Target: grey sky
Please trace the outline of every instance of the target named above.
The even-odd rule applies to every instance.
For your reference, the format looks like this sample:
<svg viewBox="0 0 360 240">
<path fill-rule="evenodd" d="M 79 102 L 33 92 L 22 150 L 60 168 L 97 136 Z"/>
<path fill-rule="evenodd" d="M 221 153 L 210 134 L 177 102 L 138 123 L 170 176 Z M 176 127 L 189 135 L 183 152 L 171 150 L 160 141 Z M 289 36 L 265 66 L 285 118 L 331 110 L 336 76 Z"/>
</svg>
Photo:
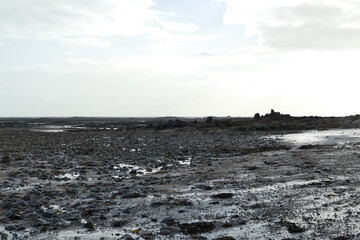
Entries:
<svg viewBox="0 0 360 240">
<path fill-rule="evenodd" d="M 360 87 L 358 64 L 360 57 L 360 3 L 352 0 L 255 0 L 249 1 L 227 0 L 12 0 L 0 1 L 0 116 L 169 116 L 202 116 L 213 115 L 252 116 L 255 112 L 266 113 L 272 108 L 293 115 L 349 115 L 359 113 L 357 91 Z"/>
</svg>

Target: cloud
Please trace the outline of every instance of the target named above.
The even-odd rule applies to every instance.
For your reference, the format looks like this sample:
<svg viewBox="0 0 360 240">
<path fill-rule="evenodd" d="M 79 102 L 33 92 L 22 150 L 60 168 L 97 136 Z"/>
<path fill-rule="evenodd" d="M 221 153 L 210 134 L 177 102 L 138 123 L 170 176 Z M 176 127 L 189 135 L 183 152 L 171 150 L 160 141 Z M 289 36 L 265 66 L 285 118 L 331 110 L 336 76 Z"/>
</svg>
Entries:
<svg viewBox="0 0 360 240">
<path fill-rule="evenodd" d="M 227 4 L 227 9 L 223 19 L 225 25 L 239 24 L 246 26 L 246 35 L 257 35 L 260 43 L 277 49 L 290 51 L 303 49 L 326 50 L 360 49 L 360 4 L 352 0 L 319 0 L 315 1 L 305 0 L 276 0 L 272 1 L 262 0 L 247 1 L 221 0 Z"/>
<path fill-rule="evenodd" d="M 196 31 L 198 28 L 198 26 L 192 23 L 180 23 L 167 21 L 163 23 L 163 27 L 167 30 L 175 32 L 186 32 L 190 33 Z"/>
<path fill-rule="evenodd" d="M 103 47 L 107 47 L 111 45 L 111 40 L 105 40 L 100 38 L 90 37 L 80 37 L 76 38 L 67 38 L 62 40 L 62 43 L 68 45 L 79 45 L 94 46 Z"/>
<path fill-rule="evenodd" d="M 166 51 L 174 47 L 174 45 L 169 43 L 165 43 L 165 42 L 163 43 L 157 43 L 149 45 L 147 48 L 148 51 L 157 52 Z"/>
<path fill-rule="evenodd" d="M 358 103 L 358 90 L 360 86 L 357 77 L 358 68 L 357 60 L 360 56 L 360 51 L 345 52 L 335 51 L 320 52 L 316 51 L 287 52 L 277 51 L 267 47 L 261 46 L 242 48 L 227 54 L 216 53 L 179 56 L 171 56 L 159 54 L 151 54 L 133 55 L 102 61 L 83 58 L 76 58 L 59 61 L 55 64 L 51 64 L 9 69 L 0 69 L 0 95 L 7 100 L 0 103 L 2 111 L 9 116 L 40 115 L 44 116 L 55 115 L 138 116 L 181 115 L 185 116 L 226 115 L 251 116 L 257 111 L 265 113 L 272 108 L 295 115 L 353 115 Z"/>
<path fill-rule="evenodd" d="M 94 0 L 90 1 L 86 0 L 63 0 L 59 1 L 51 0 L 12 0 L 10 1 L 0 1 L 0 39 L 28 39 L 45 40 L 66 38 L 69 42 L 96 45 L 100 43 L 92 41 L 96 38 L 120 36 L 154 35 L 172 32 L 182 32 L 189 33 L 197 30 L 197 25 L 190 23 L 170 22 L 163 19 L 168 14 L 152 9 L 156 3 L 152 0 Z"/>
</svg>

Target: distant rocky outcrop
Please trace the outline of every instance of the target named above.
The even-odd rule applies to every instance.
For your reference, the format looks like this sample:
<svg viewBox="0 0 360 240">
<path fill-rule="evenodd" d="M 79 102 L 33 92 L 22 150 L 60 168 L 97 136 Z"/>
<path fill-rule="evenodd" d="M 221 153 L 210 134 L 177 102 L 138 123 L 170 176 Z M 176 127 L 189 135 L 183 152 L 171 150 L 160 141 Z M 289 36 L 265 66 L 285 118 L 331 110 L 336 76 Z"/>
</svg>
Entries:
<svg viewBox="0 0 360 240">
<path fill-rule="evenodd" d="M 281 114 L 280 112 L 276 112 L 272 109 L 271 108 L 271 112 L 262 116 L 261 117 L 259 113 L 256 113 L 254 116 L 254 120 L 266 119 L 267 120 L 280 120 L 287 119 L 291 118 L 290 114 Z"/>
</svg>

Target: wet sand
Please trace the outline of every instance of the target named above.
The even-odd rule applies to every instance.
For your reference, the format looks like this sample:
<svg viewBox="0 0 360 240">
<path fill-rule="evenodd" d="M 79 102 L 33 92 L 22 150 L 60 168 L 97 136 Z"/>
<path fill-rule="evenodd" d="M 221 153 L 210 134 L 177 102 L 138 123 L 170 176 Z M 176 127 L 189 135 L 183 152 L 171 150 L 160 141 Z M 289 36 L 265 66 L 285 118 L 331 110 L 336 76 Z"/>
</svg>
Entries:
<svg viewBox="0 0 360 240">
<path fill-rule="evenodd" d="M 57 133 L 2 129 L 0 133 L 1 150 L 0 176 L 1 180 L 0 207 L 0 239 L 239 239 L 360 239 L 359 216 L 360 212 L 359 189 L 360 145 L 358 141 L 324 144 L 297 144 L 281 141 L 282 136 L 268 137 L 273 133 L 224 131 L 217 129 L 210 131 L 185 131 L 181 130 L 161 131 L 131 131 L 61 132 Z"/>
</svg>

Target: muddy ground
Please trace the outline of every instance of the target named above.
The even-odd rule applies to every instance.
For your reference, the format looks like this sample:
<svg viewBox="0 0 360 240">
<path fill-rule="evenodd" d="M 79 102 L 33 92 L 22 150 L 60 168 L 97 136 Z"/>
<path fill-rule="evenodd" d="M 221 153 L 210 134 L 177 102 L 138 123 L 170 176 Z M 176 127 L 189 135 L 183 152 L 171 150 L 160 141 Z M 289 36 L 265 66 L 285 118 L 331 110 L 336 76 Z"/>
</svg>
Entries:
<svg viewBox="0 0 360 240">
<path fill-rule="evenodd" d="M 360 143 L 356 142 L 343 145 L 313 145 L 293 146 L 267 136 L 273 133 L 228 131 L 216 129 L 209 131 L 166 130 L 162 131 L 144 130 L 135 131 L 37 132 L 26 130 L 0 129 L 0 239 L 224 239 L 360 239 L 360 202 L 359 193 Z"/>
</svg>

